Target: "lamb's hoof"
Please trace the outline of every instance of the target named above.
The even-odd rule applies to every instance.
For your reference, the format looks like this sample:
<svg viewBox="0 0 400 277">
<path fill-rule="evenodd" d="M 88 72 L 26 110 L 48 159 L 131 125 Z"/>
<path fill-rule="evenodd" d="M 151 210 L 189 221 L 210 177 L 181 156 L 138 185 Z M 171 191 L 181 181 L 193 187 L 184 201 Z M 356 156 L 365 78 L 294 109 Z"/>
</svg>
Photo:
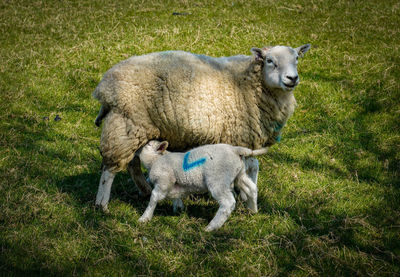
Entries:
<svg viewBox="0 0 400 277">
<path fill-rule="evenodd" d="M 247 202 L 247 207 L 252 213 L 256 213 L 258 212 L 258 208 L 256 203 L 252 202 Z"/>
<path fill-rule="evenodd" d="M 211 232 L 218 229 L 218 228 L 210 226 L 209 224 L 205 229 L 206 232 Z"/>
<path fill-rule="evenodd" d="M 146 223 L 146 222 L 150 221 L 150 219 L 146 217 L 140 217 L 138 221 L 140 223 Z"/>
<path fill-rule="evenodd" d="M 247 208 L 253 213 L 257 213 L 258 211 L 258 210 L 257 206 L 253 207 L 249 206 Z"/>
<path fill-rule="evenodd" d="M 258 213 L 258 209 L 256 208 L 254 209 L 250 209 L 251 212 L 255 214 Z"/>
<path fill-rule="evenodd" d="M 244 202 L 246 202 L 248 199 L 246 194 L 241 190 L 240 193 L 240 199 Z"/>
</svg>

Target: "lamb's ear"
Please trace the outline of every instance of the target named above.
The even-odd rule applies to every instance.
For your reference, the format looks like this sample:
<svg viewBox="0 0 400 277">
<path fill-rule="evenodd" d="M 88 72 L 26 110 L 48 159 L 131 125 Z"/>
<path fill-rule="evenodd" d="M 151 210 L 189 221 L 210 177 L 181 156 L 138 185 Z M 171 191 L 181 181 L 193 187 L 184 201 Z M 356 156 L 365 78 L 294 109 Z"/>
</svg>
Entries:
<svg viewBox="0 0 400 277">
<path fill-rule="evenodd" d="M 255 57 L 255 59 L 259 61 L 263 61 L 265 58 L 266 51 L 263 49 L 258 48 L 254 47 L 250 49 L 252 50 L 251 51 Z"/>
<path fill-rule="evenodd" d="M 304 45 L 303 45 L 299 47 L 295 48 L 295 49 L 300 57 L 303 57 L 306 52 L 311 48 L 311 45 L 310 44 L 306 44 Z"/>
<path fill-rule="evenodd" d="M 156 151 L 160 154 L 163 154 L 166 150 L 168 146 L 168 142 L 166 141 L 162 141 L 164 142 L 160 142 L 160 144 L 158 146 Z"/>
</svg>

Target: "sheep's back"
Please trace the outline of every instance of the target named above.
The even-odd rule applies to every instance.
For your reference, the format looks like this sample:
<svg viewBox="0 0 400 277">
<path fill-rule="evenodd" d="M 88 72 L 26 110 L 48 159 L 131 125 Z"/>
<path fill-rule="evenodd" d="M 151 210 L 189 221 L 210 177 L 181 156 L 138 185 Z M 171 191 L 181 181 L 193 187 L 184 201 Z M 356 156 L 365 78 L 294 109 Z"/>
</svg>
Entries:
<svg viewBox="0 0 400 277">
<path fill-rule="evenodd" d="M 250 61 L 249 57 L 243 56 L 224 58 L 215 58 L 178 51 L 169 51 L 133 57 L 115 66 L 107 72 L 95 92 L 95 97 L 103 103 L 129 117 L 135 124 L 148 127 L 152 125 L 158 128 L 160 132 L 159 137 L 168 140 L 173 148 L 180 149 L 186 149 L 193 146 L 220 142 L 251 147 L 247 133 L 246 121 L 248 105 L 245 100 L 238 78 L 239 72 L 244 70 Z"/>
</svg>

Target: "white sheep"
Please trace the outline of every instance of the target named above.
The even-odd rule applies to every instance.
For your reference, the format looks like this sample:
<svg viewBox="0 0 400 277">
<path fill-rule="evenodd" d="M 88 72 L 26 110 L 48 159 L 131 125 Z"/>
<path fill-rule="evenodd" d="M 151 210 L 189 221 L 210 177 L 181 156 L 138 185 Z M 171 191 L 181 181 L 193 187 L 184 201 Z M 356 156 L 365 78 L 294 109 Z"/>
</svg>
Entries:
<svg viewBox="0 0 400 277">
<path fill-rule="evenodd" d="M 168 144 L 166 141 L 160 142 L 153 139 L 138 151 L 140 160 L 149 172 L 149 180 L 154 186 L 148 206 L 141 218 L 140 217 L 139 222 L 146 222 L 151 220 L 155 208 L 158 202 L 166 198 L 177 200 L 184 196 L 194 193 L 199 193 L 210 192 L 212 196 L 219 204 L 219 208 L 216 215 L 206 228 L 206 231 L 211 231 L 220 228 L 230 215 L 235 206 L 235 201 L 232 190 L 232 183 L 247 195 L 247 205 L 253 212 L 257 212 L 257 185 L 246 175 L 245 168 L 244 157 L 248 157 L 255 154 L 252 150 L 242 147 L 237 147 L 225 144 L 219 144 L 207 145 L 195 148 L 185 153 L 171 152 L 166 151 Z"/>
<path fill-rule="evenodd" d="M 221 143 L 256 149 L 272 145 L 280 139 L 281 130 L 293 112 L 296 104 L 292 90 L 299 84 L 297 69 L 297 59 L 310 49 L 311 45 L 307 44 L 294 49 L 284 46 L 261 48 L 252 48 L 252 57 L 243 55 L 217 58 L 180 51 L 167 51 L 132 57 L 116 65 L 107 71 L 92 95 L 103 104 L 95 123 L 99 125 L 104 117 L 100 144 L 100 148 L 103 159 L 103 170 L 95 203 L 106 210 L 110 195 L 110 191 L 115 174 L 127 167 L 135 182 L 144 194 L 152 192 L 141 171 L 139 158 L 134 153 L 151 139 L 161 139 L 169 141 L 172 150 L 186 150 L 199 145 Z M 258 160 L 249 157 L 246 161 L 251 179 L 256 183 L 258 168 Z"/>
</svg>

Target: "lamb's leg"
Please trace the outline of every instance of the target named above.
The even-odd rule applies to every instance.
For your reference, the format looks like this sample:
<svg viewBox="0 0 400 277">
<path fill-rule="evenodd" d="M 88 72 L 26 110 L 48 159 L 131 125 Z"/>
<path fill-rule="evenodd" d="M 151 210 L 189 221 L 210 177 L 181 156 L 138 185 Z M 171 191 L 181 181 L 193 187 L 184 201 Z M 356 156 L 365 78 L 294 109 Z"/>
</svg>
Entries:
<svg viewBox="0 0 400 277">
<path fill-rule="evenodd" d="M 241 178 L 240 182 L 244 192 L 245 192 L 247 196 L 247 199 L 246 203 L 248 208 L 254 212 L 257 213 L 258 210 L 257 205 L 257 198 L 258 190 L 256 185 L 252 180 L 250 177 L 245 174 L 242 174 L 244 175 L 239 178 Z"/>
<path fill-rule="evenodd" d="M 129 162 L 128 166 L 128 170 L 133 180 L 141 192 L 143 196 L 147 196 L 151 194 L 152 190 L 150 186 L 147 182 L 145 178 L 141 169 L 141 167 L 140 160 L 138 156 L 134 156 L 132 160 Z"/>
<path fill-rule="evenodd" d="M 158 202 L 159 201 L 163 200 L 166 197 L 167 193 L 161 190 L 159 186 L 157 185 L 155 185 L 155 187 L 152 192 L 151 195 L 149 203 L 143 215 L 139 218 L 139 222 L 146 222 L 151 220 L 153 216 L 154 211 Z"/>
<path fill-rule="evenodd" d="M 229 217 L 235 206 L 235 200 L 233 194 L 230 190 L 224 191 L 220 191 L 216 190 L 218 191 L 211 191 L 212 196 L 217 200 L 219 204 L 219 208 L 215 216 L 205 229 L 207 232 L 215 230 L 221 227 Z"/>
<path fill-rule="evenodd" d="M 242 189 L 240 189 L 240 199 L 245 202 L 247 202 L 248 199 L 247 196 L 246 192 Z"/>
<path fill-rule="evenodd" d="M 250 178 L 253 182 L 255 184 L 257 184 L 258 178 L 259 167 L 259 163 L 257 159 L 253 157 L 248 157 L 246 158 L 245 159 L 245 163 L 246 173 Z M 240 198 L 243 200 L 241 201 L 247 202 L 248 200 L 247 195 L 242 189 L 240 192 Z"/>
<path fill-rule="evenodd" d="M 110 196 L 111 189 L 115 174 L 108 170 L 107 168 L 103 167 L 102 173 L 100 181 L 97 195 L 95 204 L 98 206 L 101 206 L 102 210 L 106 212 L 108 211 L 108 204 Z"/>
</svg>

